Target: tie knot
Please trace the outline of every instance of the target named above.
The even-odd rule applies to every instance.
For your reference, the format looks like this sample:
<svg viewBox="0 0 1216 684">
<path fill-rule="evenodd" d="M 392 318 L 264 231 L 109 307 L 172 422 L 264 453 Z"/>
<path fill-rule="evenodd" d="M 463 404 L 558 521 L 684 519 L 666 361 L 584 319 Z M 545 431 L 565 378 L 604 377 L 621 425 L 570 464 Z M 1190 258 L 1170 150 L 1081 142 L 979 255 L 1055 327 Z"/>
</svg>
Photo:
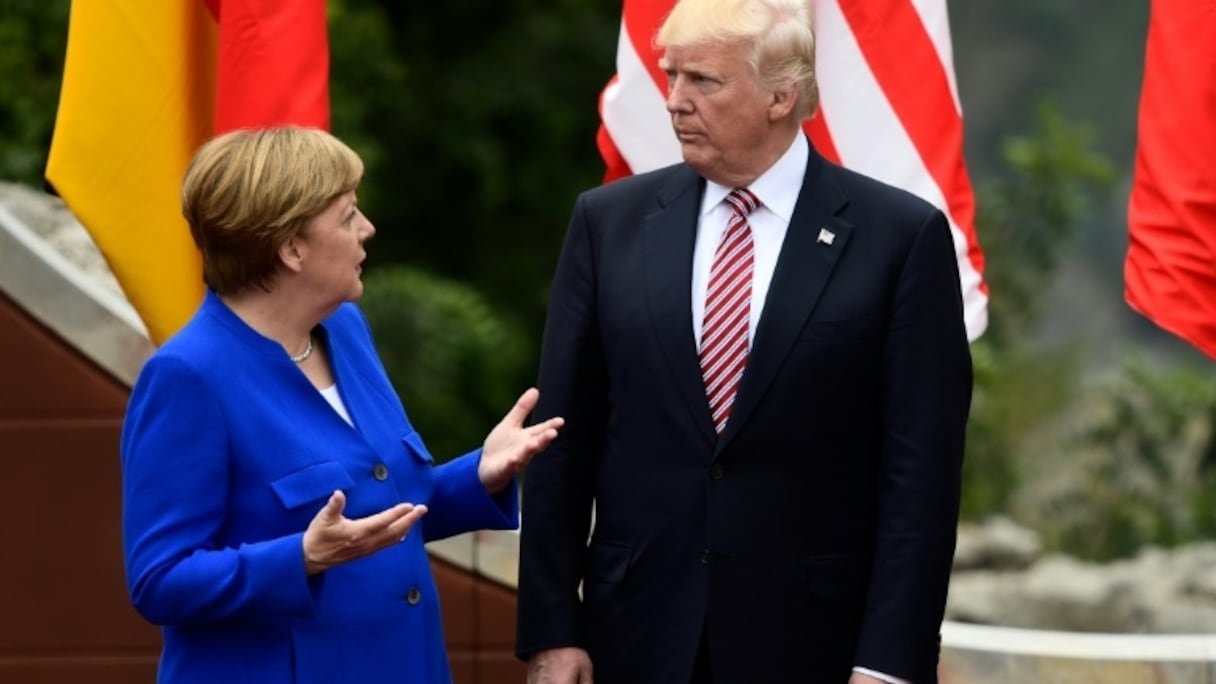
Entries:
<svg viewBox="0 0 1216 684">
<path fill-rule="evenodd" d="M 725 199 L 732 207 L 735 213 L 740 216 L 746 217 L 759 206 L 760 202 L 752 192 L 746 188 L 735 188 L 729 193 Z"/>
</svg>

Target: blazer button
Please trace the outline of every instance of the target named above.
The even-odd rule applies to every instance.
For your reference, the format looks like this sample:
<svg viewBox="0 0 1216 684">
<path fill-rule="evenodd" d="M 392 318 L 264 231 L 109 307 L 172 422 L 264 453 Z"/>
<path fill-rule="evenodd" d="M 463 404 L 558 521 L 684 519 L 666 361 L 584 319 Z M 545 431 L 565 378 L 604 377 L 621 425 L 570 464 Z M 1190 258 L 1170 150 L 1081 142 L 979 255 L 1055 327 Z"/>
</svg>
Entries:
<svg viewBox="0 0 1216 684">
<path fill-rule="evenodd" d="M 715 480 L 722 479 L 724 475 L 724 469 L 719 465 L 715 465 L 711 467 L 709 473 L 711 478 Z"/>
<path fill-rule="evenodd" d="M 406 600 L 409 605 L 414 606 L 418 605 L 420 603 L 422 596 L 419 587 L 412 587 L 407 591 Z"/>
<path fill-rule="evenodd" d="M 383 463 L 379 463 L 374 466 L 373 472 L 373 476 L 376 480 L 381 481 L 387 480 L 389 473 L 387 466 Z"/>
</svg>

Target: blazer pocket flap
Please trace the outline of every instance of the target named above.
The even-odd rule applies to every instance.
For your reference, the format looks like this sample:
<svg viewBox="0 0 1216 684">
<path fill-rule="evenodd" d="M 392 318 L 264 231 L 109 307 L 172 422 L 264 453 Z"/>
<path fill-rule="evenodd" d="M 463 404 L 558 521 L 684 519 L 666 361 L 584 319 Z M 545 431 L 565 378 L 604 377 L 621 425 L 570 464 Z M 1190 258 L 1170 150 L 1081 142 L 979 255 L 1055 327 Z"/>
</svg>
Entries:
<svg viewBox="0 0 1216 684">
<path fill-rule="evenodd" d="M 426 463 L 433 463 L 433 458 L 423 442 L 419 433 L 415 431 L 405 435 L 402 440 L 408 451 L 412 453 L 415 458 Z"/>
<path fill-rule="evenodd" d="M 338 462 L 324 462 L 311 465 L 282 477 L 271 483 L 271 487 L 286 508 L 294 509 L 308 503 L 325 499 L 336 489 L 348 489 L 354 487 L 354 481 L 343 467 Z"/>
<path fill-rule="evenodd" d="M 588 549 L 588 562 L 587 577 L 592 580 L 615 584 L 621 583 L 626 576 L 632 557 L 632 549 L 628 547 L 609 544 L 593 544 Z"/>
</svg>

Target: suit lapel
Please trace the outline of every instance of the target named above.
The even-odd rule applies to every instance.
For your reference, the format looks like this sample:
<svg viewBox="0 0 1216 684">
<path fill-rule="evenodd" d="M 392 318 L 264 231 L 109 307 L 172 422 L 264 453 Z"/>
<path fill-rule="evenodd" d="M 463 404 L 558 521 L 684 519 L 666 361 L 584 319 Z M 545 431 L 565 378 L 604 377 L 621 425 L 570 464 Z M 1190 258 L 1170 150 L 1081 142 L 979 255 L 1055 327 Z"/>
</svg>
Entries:
<svg viewBox="0 0 1216 684">
<path fill-rule="evenodd" d="M 787 357 L 801 330 L 814 308 L 851 236 L 852 225 L 836 214 L 846 205 L 846 198 L 835 182 L 831 167 L 812 148 L 802 190 L 781 249 L 748 359 L 731 414 L 718 445 L 718 453 L 742 427 L 756 407 Z"/>
<path fill-rule="evenodd" d="M 716 439 L 704 387 L 693 331 L 691 307 L 692 258 L 701 199 L 704 186 L 703 181 L 687 167 L 681 166 L 657 195 L 659 208 L 644 218 L 644 251 L 645 288 L 651 320 L 656 330 L 658 341 L 675 385 L 686 404 L 698 429 L 711 445 Z"/>
</svg>

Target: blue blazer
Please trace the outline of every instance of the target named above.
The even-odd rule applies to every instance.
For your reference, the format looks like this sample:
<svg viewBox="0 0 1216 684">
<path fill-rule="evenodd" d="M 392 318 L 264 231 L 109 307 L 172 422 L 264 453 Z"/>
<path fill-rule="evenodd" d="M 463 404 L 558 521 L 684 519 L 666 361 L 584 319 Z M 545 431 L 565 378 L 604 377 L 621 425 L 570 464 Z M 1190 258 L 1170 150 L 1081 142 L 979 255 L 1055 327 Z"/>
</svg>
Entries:
<svg viewBox="0 0 1216 684">
<path fill-rule="evenodd" d="M 941 212 L 912 195 L 826 162 L 811 149 L 801 192 L 788 228 L 728 424 L 720 437 L 714 431 L 699 365 L 691 309 L 692 256 L 705 181 L 683 164 L 601 186 L 578 197 L 554 278 L 541 357 L 537 419 L 560 415 L 567 421 L 553 445 L 528 467 L 523 500 L 517 648 L 519 655 L 575 644 L 590 650 L 597 684 L 663 684 L 688 681 L 704 633 L 715 682 L 846 682 L 855 664 L 924 684 L 935 683 L 938 638 L 955 542 L 964 436 L 972 379 L 957 267 L 948 223 Z"/>
<path fill-rule="evenodd" d="M 354 304 L 343 305 L 317 328 L 354 427 L 345 422 L 292 362 L 281 346 L 252 330 L 210 292 L 192 321 L 147 362 L 132 392 L 122 436 L 124 550 L 129 590 L 134 606 L 149 621 L 163 626 L 164 643 L 157 681 L 178 683 L 447 682 L 451 678 L 445 655 L 438 597 L 423 543 L 479 528 L 505 529 L 517 526 L 518 502 L 514 484 L 496 498 L 488 495 L 476 476 L 480 449 L 438 467 L 409 421 L 377 355 L 365 320 Z M 403 501 L 428 505 L 429 511 L 402 543 L 311 577 L 304 572 L 302 532 L 336 488 L 346 492 L 346 517 L 364 517 Z"/>
</svg>

